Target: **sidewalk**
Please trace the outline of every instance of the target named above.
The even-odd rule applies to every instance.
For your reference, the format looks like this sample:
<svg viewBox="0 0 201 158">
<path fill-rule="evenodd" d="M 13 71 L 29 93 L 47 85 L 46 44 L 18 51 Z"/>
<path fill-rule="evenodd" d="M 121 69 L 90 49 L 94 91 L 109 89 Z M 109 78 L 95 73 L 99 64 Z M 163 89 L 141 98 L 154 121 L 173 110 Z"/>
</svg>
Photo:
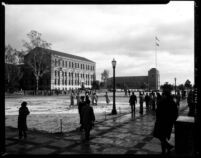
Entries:
<svg viewBox="0 0 201 158">
<path fill-rule="evenodd" d="M 154 113 L 145 111 L 144 116 L 140 116 L 137 110 L 135 118 L 131 118 L 131 114 L 127 114 L 123 116 L 112 119 L 107 120 L 103 122 L 97 123 L 94 128 L 91 132 L 91 138 L 89 142 L 84 142 L 82 137 L 83 133 L 76 131 L 71 132 L 62 134 L 53 134 L 43 133 L 36 131 L 28 131 L 28 136 L 27 140 L 18 140 L 17 129 L 8 127 L 6 127 L 6 150 L 7 154 L 29 154 L 33 155 L 54 154 L 114 154 L 157 154 L 157 155 L 161 153 L 160 141 L 151 135 L 155 122 L 155 118 Z M 180 115 L 187 115 L 187 109 L 183 111 L 186 107 L 183 103 L 180 108 L 181 112 Z M 170 142 L 174 144 L 174 131 L 173 129 Z"/>
</svg>

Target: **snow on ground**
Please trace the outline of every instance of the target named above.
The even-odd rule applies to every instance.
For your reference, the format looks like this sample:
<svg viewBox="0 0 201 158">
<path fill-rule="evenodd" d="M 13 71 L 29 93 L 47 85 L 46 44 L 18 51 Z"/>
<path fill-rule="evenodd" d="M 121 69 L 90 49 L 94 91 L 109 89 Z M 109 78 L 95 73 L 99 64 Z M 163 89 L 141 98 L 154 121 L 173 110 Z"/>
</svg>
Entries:
<svg viewBox="0 0 201 158">
<path fill-rule="evenodd" d="M 70 101 L 69 96 L 20 96 L 16 97 L 6 97 L 5 100 L 6 126 L 17 127 L 17 123 L 18 111 L 23 101 L 27 101 L 29 110 L 30 110 L 30 114 L 27 118 L 28 129 L 34 129 L 42 131 L 52 132 L 60 132 L 61 128 L 61 120 L 62 122 L 62 131 L 67 132 L 75 129 L 80 126 L 79 123 L 79 118 L 77 106 L 70 107 Z M 103 95 L 98 97 L 98 105 L 93 107 L 95 113 L 96 121 L 101 121 L 109 116 L 105 115 L 111 113 L 113 103 L 112 102 L 111 92 L 110 95 L 111 102 L 108 106 Z M 117 95 L 116 100 L 116 107 L 117 111 L 122 113 L 130 111 L 130 107 L 128 101 L 130 97 L 125 97 L 123 93 Z M 137 108 L 139 105 L 137 103 Z M 76 104 L 76 99 L 75 102 Z"/>
</svg>

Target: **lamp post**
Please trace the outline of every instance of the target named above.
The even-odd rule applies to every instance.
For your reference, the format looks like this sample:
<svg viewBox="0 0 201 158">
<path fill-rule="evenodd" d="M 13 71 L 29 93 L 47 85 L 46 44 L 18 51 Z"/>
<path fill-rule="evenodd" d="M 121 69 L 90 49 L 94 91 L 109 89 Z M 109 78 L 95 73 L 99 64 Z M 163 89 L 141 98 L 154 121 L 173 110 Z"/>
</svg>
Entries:
<svg viewBox="0 0 201 158">
<path fill-rule="evenodd" d="M 113 72 L 113 106 L 112 113 L 110 114 L 114 115 L 117 114 L 115 102 L 115 90 L 116 92 L 115 85 L 115 72 L 116 62 L 114 58 L 112 62 Z"/>
<path fill-rule="evenodd" d="M 176 78 L 174 78 L 175 82 L 175 97 L 176 95 Z"/>
</svg>

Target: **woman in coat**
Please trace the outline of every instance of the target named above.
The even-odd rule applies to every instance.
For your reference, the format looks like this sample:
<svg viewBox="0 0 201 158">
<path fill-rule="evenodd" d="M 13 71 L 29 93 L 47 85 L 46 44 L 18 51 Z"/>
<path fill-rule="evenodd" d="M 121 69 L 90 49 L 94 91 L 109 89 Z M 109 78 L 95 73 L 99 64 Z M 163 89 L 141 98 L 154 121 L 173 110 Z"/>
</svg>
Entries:
<svg viewBox="0 0 201 158">
<path fill-rule="evenodd" d="M 27 125 L 27 120 L 26 122 L 27 115 L 31 114 L 30 113 L 27 107 L 25 106 L 27 106 L 27 102 L 22 102 L 21 107 L 19 109 L 18 124 L 19 135 L 19 139 L 23 138 L 22 137 L 23 135 L 25 139 L 27 137 L 27 133 L 25 132 L 28 130 Z"/>
<path fill-rule="evenodd" d="M 171 139 L 170 138 L 173 126 L 176 120 L 178 115 L 178 111 L 177 106 L 172 97 L 169 90 L 164 90 L 161 98 L 158 103 L 158 106 L 156 110 L 156 120 L 154 129 L 153 134 L 154 137 L 158 138 L 161 142 L 162 154 L 166 154 L 165 153 L 170 151 L 173 146 L 170 144 L 169 144 L 167 140 Z"/>
<path fill-rule="evenodd" d="M 109 104 L 110 100 L 108 95 L 106 91 L 105 97 L 106 99 L 106 103 Z"/>
</svg>

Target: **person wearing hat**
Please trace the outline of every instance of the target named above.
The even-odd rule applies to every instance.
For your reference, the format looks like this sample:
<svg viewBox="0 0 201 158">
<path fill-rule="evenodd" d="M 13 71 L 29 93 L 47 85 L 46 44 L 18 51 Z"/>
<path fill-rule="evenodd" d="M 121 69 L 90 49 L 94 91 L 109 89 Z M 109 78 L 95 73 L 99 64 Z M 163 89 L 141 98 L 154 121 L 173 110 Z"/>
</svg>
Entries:
<svg viewBox="0 0 201 158">
<path fill-rule="evenodd" d="M 82 117 L 82 112 L 81 114 L 82 109 L 85 105 L 86 104 L 84 100 L 84 96 L 81 96 L 80 101 L 78 105 L 78 110 L 80 118 L 80 123 L 81 127 L 80 125 L 80 130 L 81 132 L 83 128 Z"/>
<path fill-rule="evenodd" d="M 21 107 L 19 109 L 18 124 L 19 135 L 19 139 L 21 139 L 24 135 L 24 138 L 27 138 L 27 134 L 26 131 L 28 130 L 27 125 L 27 120 L 26 122 L 27 115 L 31 114 L 30 113 L 28 108 L 27 107 L 27 102 L 23 101 L 25 102 L 22 102 Z"/>
</svg>

